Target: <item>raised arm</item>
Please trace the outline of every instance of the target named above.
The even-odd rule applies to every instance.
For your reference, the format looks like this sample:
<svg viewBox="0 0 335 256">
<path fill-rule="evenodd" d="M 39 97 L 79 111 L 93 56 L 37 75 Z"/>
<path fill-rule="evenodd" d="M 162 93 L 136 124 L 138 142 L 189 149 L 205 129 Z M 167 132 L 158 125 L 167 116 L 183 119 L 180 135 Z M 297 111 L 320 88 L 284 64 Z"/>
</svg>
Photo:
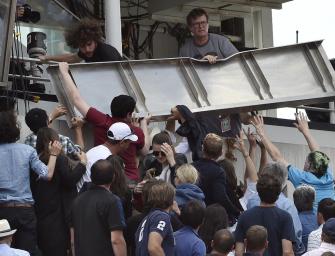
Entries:
<svg viewBox="0 0 335 256">
<path fill-rule="evenodd" d="M 151 115 L 149 114 L 141 120 L 140 121 L 140 127 L 144 133 L 145 143 L 143 147 L 140 152 L 142 156 L 146 156 L 149 153 L 151 144 L 151 138 L 148 129 L 148 125 L 150 121 L 151 117 Z"/>
<path fill-rule="evenodd" d="M 235 148 L 239 150 L 242 154 L 244 158 L 246 166 L 246 176 L 253 182 L 257 182 L 258 178 L 256 169 L 255 165 L 250 156 L 247 149 L 246 149 L 243 138 L 243 132 L 242 129 L 237 137 L 236 143 L 234 145 Z"/>
<path fill-rule="evenodd" d="M 49 124 L 50 124 L 56 119 L 62 116 L 67 114 L 67 110 L 64 106 L 60 105 L 58 105 L 58 106 L 54 108 L 52 112 L 50 113 L 49 118 Z"/>
<path fill-rule="evenodd" d="M 268 162 L 268 155 L 265 147 L 262 141 L 259 141 L 258 144 L 260 148 L 261 152 L 260 161 L 259 171 L 262 171 Z"/>
<path fill-rule="evenodd" d="M 43 62 L 53 61 L 58 62 L 76 63 L 77 63 L 83 60 L 77 55 L 79 54 L 76 53 L 65 53 L 67 54 L 56 55 L 52 55 L 40 56 L 39 59 Z"/>
<path fill-rule="evenodd" d="M 314 137 L 311 135 L 310 130 L 308 124 L 307 118 L 303 113 L 299 112 L 296 116 L 296 123 L 294 123 L 295 127 L 302 133 L 305 138 L 307 142 L 311 152 L 315 151 L 320 150 L 320 148 Z"/>
<path fill-rule="evenodd" d="M 251 123 L 256 129 L 257 133 L 259 136 L 267 152 L 268 152 L 274 162 L 275 161 L 280 162 L 287 166 L 289 165 L 287 161 L 285 160 L 283 156 L 279 150 L 270 140 L 265 132 L 264 128 L 264 124 L 263 117 L 261 116 L 254 116 L 252 120 L 251 119 Z"/>
<path fill-rule="evenodd" d="M 251 159 L 254 163 L 255 165 L 256 161 L 256 155 L 257 143 L 255 134 L 251 132 L 250 127 L 248 127 L 247 140 L 248 138 L 249 146 L 249 155 Z"/>
<path fill-rule="evenodd" d="M 90 107 L 82 97 L 80 94 L 78 89 L 74 83 L 69 73 L 69 67 L 67 63 L 63 62 L 59 63 L 59 67 L 61 78 L 65 86 L 65 88 L 71 100 L 80 113 L 85 117 Z"/>
<path fill-rule="evenodd" d="M 46 178 L 49 182 L 51 180 L 53 176 L 56 163 L 57 157 L 60 154 L 62 147 L 61 143 L 59 141 L 54 141 L 51 145 L 51 141 L 49 147 L 50 154 L 47 166 L 48 168 L 48 173 L 46 177 Z"/>
<path fill-rule="evenodd" d="M 80 146 L 81 149 L 84 150 L 85 144 L 84 145 L 84 140 L 82 132 L 82 128 L 85 122 L 82 118 L 78 117 L 73 117 L 71 121 L 73 131 L 74 129 L 75 137 L 75 143 Z"/>
</svg>

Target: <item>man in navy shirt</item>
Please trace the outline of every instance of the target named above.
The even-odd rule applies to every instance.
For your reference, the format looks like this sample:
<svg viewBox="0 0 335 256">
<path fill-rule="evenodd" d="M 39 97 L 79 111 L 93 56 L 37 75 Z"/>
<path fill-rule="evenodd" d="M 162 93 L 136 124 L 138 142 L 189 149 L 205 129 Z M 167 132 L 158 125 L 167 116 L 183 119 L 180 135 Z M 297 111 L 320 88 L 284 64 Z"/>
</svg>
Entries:
<svg viewBox="0 0 335 256">
<path fill-rule="evenodd" d="M 281 191 L 281 183 L 278 178 L 277 178 L 267 172 L 260 175 L 257 185 L 256 184 L 257 191 L 261 200 L 261 204 L 242 213 L 238 221 L 235 233 L 236 247 L 235 256 L 242 256 L 244 251 L 244 240 L 246 237 L 247 230 L 254 225 L 259 225 L 263 226 L 267 229 L 268 233 L 269 246 L 264 255 L 278 256 L 287 255 L 294 256 L 292 244 L 292 241 L 295 241 L 295 235 L 292 218 L 287 212 L 276 207 L 275 203 Z M 274 164 L 270 164 L 264 168 L 270 168 Z"/>
<path fill-rule="evenodd" d="M 240 211 L 231 201 L 227 194 L 226 189 L 226 176 L 225 172 L 216 161 L 222 154 L 223 146 L 223 139 L 219 136 L 213 133 L 210 133 L 205 136 L 203 143 L 202 149 L 203 153 L 203 158 L 193 163 L 194 167 L 198 170 L 200 178 L 199 185 L 203 192 L 205 196 L 205 201 L 206 205 L 210 205 L 216 203 L 221 204 L 226 210 L 229 216 L 229 220 L 233 223 L 235 223 L 235 219 L 237 219 L 240 213 Z"/>
<path fill-rule="evenodd" d="M 174 233 L 175 237 L 176 245 L 175 252 L 175 256 L 202 256 L 206 254 L 206 247 L 204 242 L 200 239 L 198 234 L 198 230 L 203 221 L 205 213 L 205 209 L 198 200 L 190 200 L 181 210 L 180 220 L 184 225 L 184 227 Z"/>
<path fill-rule="evenodd" d="M 159 181 L 150 188 L 148 196 L 148 203 L 152 208 L 148 215 L 143 219 L 137 230 L 135 235 L 136 247 L 136 256 L 159 255 L 174 255 L 174 249 L 175 245 L 174 240 L 172 227 L 171 225 L 169 212 L 172 207 L 175 194 L 173 186 L 163 181 Z"/>
</svg>

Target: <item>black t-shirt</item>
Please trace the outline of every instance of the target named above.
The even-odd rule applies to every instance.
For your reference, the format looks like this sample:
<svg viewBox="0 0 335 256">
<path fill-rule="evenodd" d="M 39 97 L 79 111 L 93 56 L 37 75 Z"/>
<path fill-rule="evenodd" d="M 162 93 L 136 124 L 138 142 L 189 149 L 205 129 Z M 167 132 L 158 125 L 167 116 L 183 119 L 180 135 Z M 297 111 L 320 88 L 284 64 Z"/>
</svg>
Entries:
<svg viewBox="0 0 335 256">
<path fill-rule="evenodd" d="M 115 61 L 121 61 L 122 59 L 120 54 L 113 46 L 100 42 L 98 42 L 95 50 L 93 56 L 89 58 L 79 51 L 78 54 L 78 55 L 80 58 L 85 60 L 85 62 L 96 62 Z"/>
<path fill-rule="evenodd" d="M 287 212 L 276 207 L 264 207 L 258 206 L 248 210 L 241 214 L 235 232 L 235 236 L 236 242 L 244 242 L 245 236 L 247 231 L 251 226 L 255 225 L 259 225 L 263 226 L 267 229 L 268 235 L 269 246 L 264 255 L 278 256 L 282 256 L 282 238 L 293 242 L 295 239 L 295 235 L 293 223 L 292 218 Z"/>
<path fill-rule="evenodd" d="M 118 202 L 116 197 L 110 192 L 103 188 L 93 185 L 89 190 L 79 195 L 74 202 L 72 212 L 72 226 L 74 229 L 74 239 L 76 256 L 90 256 L 94 255 L 105 256 L 109 256 L 114 255 L 111 240 L 111 232 L 117 230 L 123 230 L 125 226 L 124 219 L 121 213 L 121 204 Z"/>
</svg>

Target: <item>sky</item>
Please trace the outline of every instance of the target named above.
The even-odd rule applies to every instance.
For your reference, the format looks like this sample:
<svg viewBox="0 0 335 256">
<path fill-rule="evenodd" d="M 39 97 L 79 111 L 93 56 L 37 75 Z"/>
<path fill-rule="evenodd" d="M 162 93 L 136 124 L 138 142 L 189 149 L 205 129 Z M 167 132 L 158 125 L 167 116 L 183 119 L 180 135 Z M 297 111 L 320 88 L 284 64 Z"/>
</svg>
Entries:
<svg viewBox="0 0 335 256">
<path fill-rule="evenodd" d="M 334 30 L 335 18 L 334 12 L 335 10 L 335 0 L 294 0 L 290 2 L 284 3 L 281 10 L 273 10 L 272 14 L 273 16 L 273 26 L 274 46 L 287 45 L 296 43 L 296 31 L 299 30 L 299 43 L 317 40 L 324 39 L 322 45 L 329 59 L 335 58 L 335 28 Z M 284 109 L 278 109 L 277 113 L 279 118 L 295 119 L 294 115 L 295 109 L 282 108 Z"/>
<path fill-rule="evenodd" d="M 296 30 L 299 30 L 299 42 L 304 42 L 322 39 L 324 39 L 323 46 L 329 58 L 335 58 L 335 29 L 334 31 L 335 18 L 334 14 L 335 8 L 335 0 L 295 0 L 283 4 L 283 8 L 280 10 L 273 10 L 273 22 L 274 46 L 293 44 L 296 42 Z"/>
</svg>

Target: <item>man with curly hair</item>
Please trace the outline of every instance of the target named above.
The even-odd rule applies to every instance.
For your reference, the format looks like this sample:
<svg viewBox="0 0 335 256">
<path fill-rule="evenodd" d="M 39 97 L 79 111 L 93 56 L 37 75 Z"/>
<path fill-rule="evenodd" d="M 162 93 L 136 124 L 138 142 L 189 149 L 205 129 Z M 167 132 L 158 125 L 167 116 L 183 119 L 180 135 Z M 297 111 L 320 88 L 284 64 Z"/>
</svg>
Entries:
<svg viewBox="0 0 335 256">
<path fill-rule="evenodd" d="M 94 62 L 115 61 L 119 61 L 122 59 L 120 54 L 114 47 L 103 42 L 103 33 L 100 25 L 97 21 L 90 19 L 85 18 L 71 28 L 65 32 L 65 39 L 68 46 L 74 49 L 79 49 L 78 53 L 69 53 L 61 55 L 49 56 L 42 56 L 39 58 L 43 61 L 52 61 L 73 63 L 80 62 L 83 60 L 86 62 Z"/>
</svg>

